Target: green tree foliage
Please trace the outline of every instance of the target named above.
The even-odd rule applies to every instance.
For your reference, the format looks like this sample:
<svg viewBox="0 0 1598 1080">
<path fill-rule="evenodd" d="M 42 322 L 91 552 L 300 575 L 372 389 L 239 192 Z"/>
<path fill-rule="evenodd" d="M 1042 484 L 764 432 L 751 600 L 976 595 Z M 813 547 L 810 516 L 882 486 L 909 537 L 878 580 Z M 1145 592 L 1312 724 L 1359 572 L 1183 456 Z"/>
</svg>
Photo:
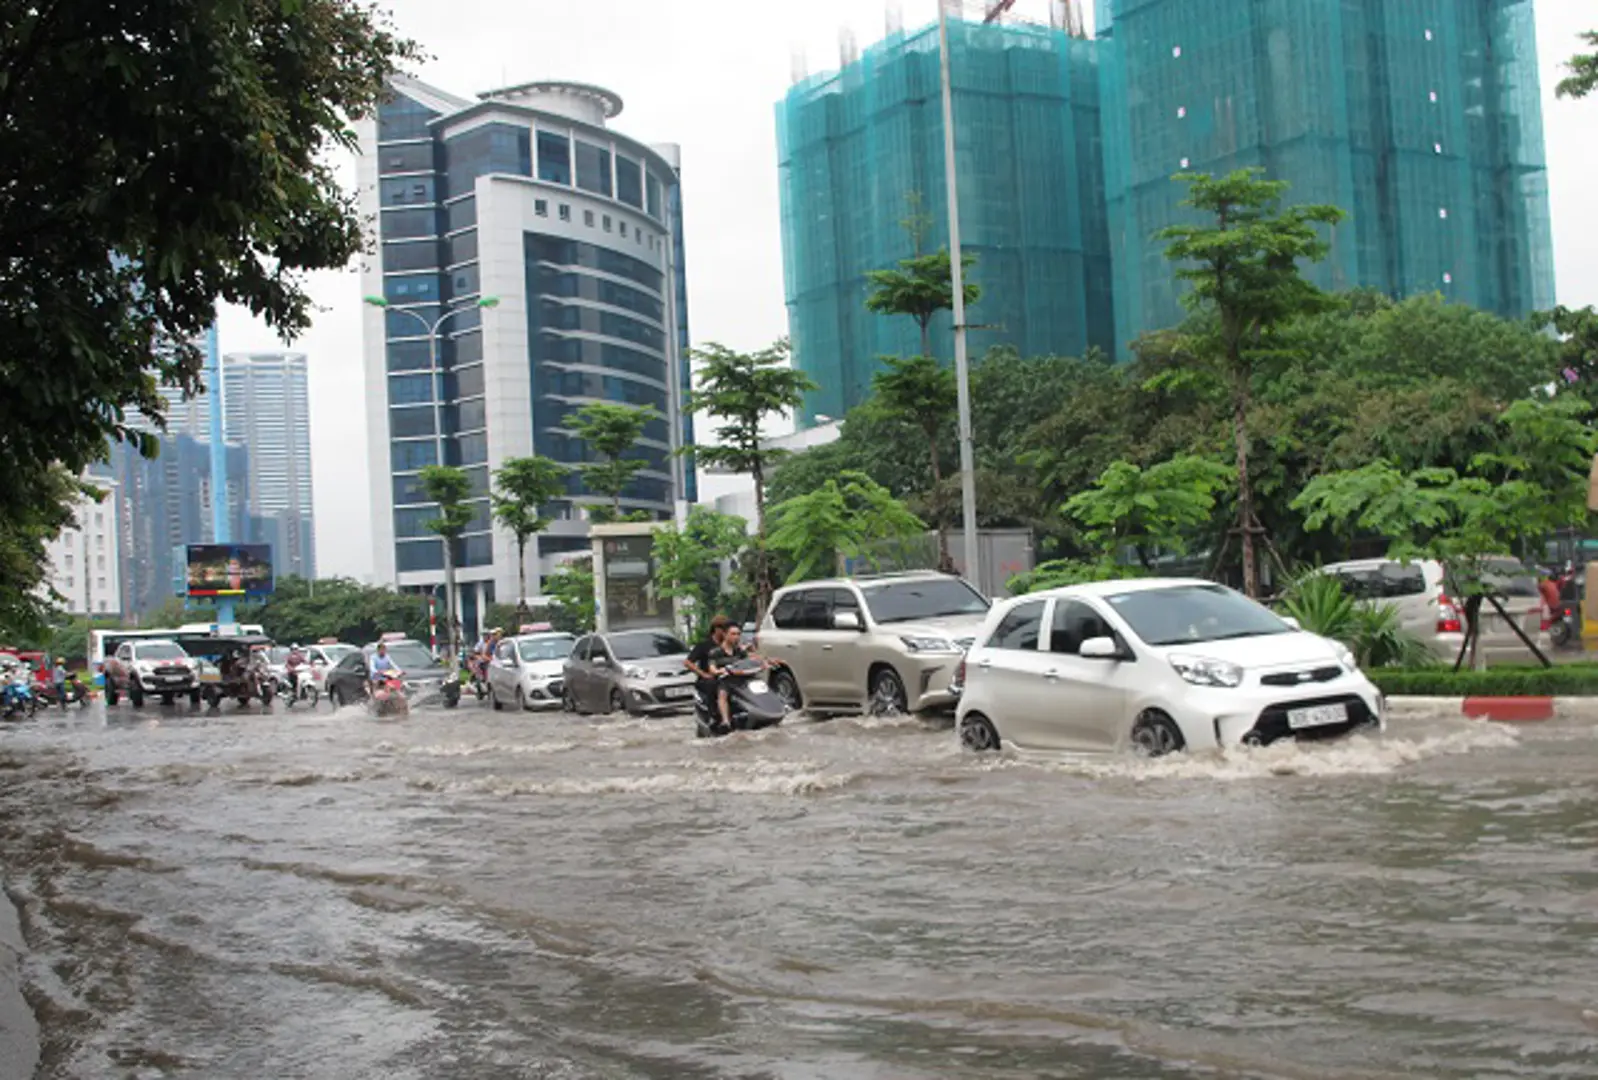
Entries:
<svg viewBox="0 0 1598 1080">
<path fill-rule="evenodd" d="M 867 271 L 869 293 L 865 306 L 874 313 L 892 316 L 909 316 L 915 320 L 920 330 L 922 355 L 931 356 L 930 323 L 936 313 L 953 308 L 953 271 L 951 253 L 945 248 L 931 254 L 918 254 L 900 262 L 898 268 Z M 972 282 L 968 272 L 976 264 L 976 257 L 968 253 L 963 256 L 963 291 L 966 305 L 976 304 L 982 294 L 981 287 Z"/>
<path fill-rule="evenodd" d="M 308 644 L 327 637 L 358 646 L 373 642 L 385 633 L 401 632 L 425 644 L 429 638 L 427 598 L 414 594 L 404 594 L 343 578 L 321 579 L 313 582 L 291 576 L 278 582 L 273 596 L 258 615 L 265 633 L 277 642 Z"/>
<path fill-rule="evenodd" d="M 586 462 L 578 467 L 585 485 L 590 491 L 609 496 L 612 502 L 606 520 L 617 521 L 624 520 L 621 505 L 622 496 L 637 474 L 649 464 L 644 459 L 628 456 L 636 447 L 649 423 L 660 418 L 650 407 L 637 407 L 614 403 L 594 402 L 584 406 L 573 415 L 569 422 L 572 432 L 585 443 L 591 455 L 597 455 L 598 460 Z"/>
<path fill-rule="evenodd" d="M 657 531 L 654 536 L 655 580 L 661 598 L 679 601 L 682 618 L 681 628 L 691 641 L 707 634 L 709 621 L 718 611 L 738 605 L 741 598 L 723 588 L 722 563 L 736 559 L 748 546 L 748 524 L 743 518 L 696 505 L 690 512 L 683 528 L 679 530 L 675 525 Z"/>
<path fill-rule="evenodd" d="M 423 523 L 427 529 L 441 537 L 443 544 L 446 599 L 447 655 L 452 658 L 459 654 L 459 625 L 455 614 L 458 610 L 456 578 L 456 559 L 459 539 L 473 521 L 474 512 L 466 503 L 472 492 L 470 479 L 463 470 L 451 466 L 433 465 L 422 468 L 418 477 L 421 489 L 427 498 L 438 505 L 438 516 Z"/>
<path fill-rule="evenodd" d="M 495 486 L 491 499 L 494 519 L 510 531 L 516 539 L 518 556 L 519 604 L 524 603 L 528 595 L 526 577 L 526 548 L 531 539 L 548 528 L 552 519 L 543 514 L 543 508 L 566 493 L 568 472 L 565 467 L 547 457 L 536 456 L 507 459 L 495 473 Z"/>
<path fill-rule="evenodd" d="M 1588 96 L 1598 87 L 1598 31 L 1589 31 L 1580 35 L 1582 42 L 1595 51 L 1576 55 L 1568 64 L 1570 74 L 1557 85 L 1557 92 L 1560 97 L 1580 98 Z"/>
<path fill-rule="evenodd" d="M 63 529 L 74 525 L 73 504 L 82 493 L 99 494 L 76 481 L 72 474 L 58 467 L 44 468 L 34 485 L 35 500 L 14 506 L 0 516 L 0 634 L 7 638 L 27 638 L 44 630 L 53 598 L 36 592 L 45 575 L 47 546 Z M 7 362 L 0 358 L 0 371 Z M 6 436 L 0 432 L 0 445 Z"/>
<path fill-rule="evenodd" d="M 931 515 L 937 533 L 940 564 L 945 570 L 953 566 L 948 546 L 947 528 L 949 524 L 943 487 L 944 477 L 940 444 L 944 430 L 955 420 L 957 412 L 957 386 L 955 373 L 927 354 L 908 358 L 883 357 L 883 368 L 872 377 L 874 398 L 892 419 L 919 428 L 927 445 L 931 479 L 930 493 Z"/>
<path fill-rule="evenodd" d="M 193 340 L 213 324 L 218 299 L 242 305 L 288 337 L 308 328 L 313 308 L 305 287 L 307 271 L 341 268 L 363 248 L 355 202 L 336 182 L 337 150 L 355 148 L 350 119 L 369 115 L 395 67 L 417 53 L 390 32 L 371 7 L 351 0 L 158 0 L 134 5 L 91 0 L 0 0 L 0 462 L 0 619 L 37 616 L 32 590 L 45 577 L 36 534 L 60 522 L 51 506 L 65 505 L 73 495 L 54 470 L 76 476 L 105 453 L 107 440 L 131 439 L 153 453 L 154 437 L 130 430 L 130 408 L 160 419 L 159 382 L 196 390 L 201 359 Z"/>
<path fill-rule="evenodd" d="M 1142 573 L 1136 569 L 1123 566 L 1106 559 L 1095 560 L 1061 559 L 1040 563 L 1031 571 L 1012 576 L 1007 583 L 1007 589 L 1014 596 L 1075 585 L 1140 577 Z"/>
<path fill-rule="evenodd" d="M 863 558 L 881 554 L 887 548 L 912 541 L 924 533 L 925 525 L 886 489 L 864 474 L 850 471 L 830 480 L 815 490 L 793 498 L 772 508 L 771 546 L 792 561 L 791 582 L 837 574 L 840 558 Z"/>
<path fill-rule="evenodd" d="M 1313 572 L 1292 583 L 1285 592 L 1281 605 L 1283 613 L 1297 621 L 1304 630 L 1342 642 L 1352 652 L 1361 668 L 1367 670 L 1384 667 L 1420 668 L 1433 665 L 1436 661 L 1425 643 L 1403 629 L 1400 613 L 1395 605 L 1361 602 L 1352 597 L 1335 575 Z"/>
<path fill-rule="evenodd" d="M 1144 569 L 1152 569 L 1152 559 L 1157 552 L 1184 553 L 1191 535 L 1210 523 L 1215 508 L 1217 494 L 1236 480 L 1232 468 L 1208 458 L 1184 455 L 1145 469 L 1125 461 L 1115 462 L 1100 476 L 1094 488 L 1079 494 L 1066 503 L 1065 512 L 1088 528 L 1087 538 L 1109 558 L 1130 545 Z"/>
<path fill-rule="evenodd" d="M 1175 275 L 1193 286 L 1183 303 L 1200 318 L 1190 325 L 1188 348 L 1199 365 L 1195 370 L 1218 381 L 1229 396 L 1235 450 L 1238 520 L 1242 549 L 1244 591 L 1253 598 L 1260 593 L 1255 544 L 1262 530 L 1254 505 L 1254 490 L 1249 470 L 1249 417 L 1255 379 L 1287 347 L 1280 330 L 1294 319 L 1332 306 L 1328 297 L 1301 275 L 1300 263 L 1320 261 L 1330 249 L 1315 226 L 1340 222 L 1344 213 L 1333 206 L 1280 207 L 1287 183 L 1259 179 L 1260 169 L 1241 169 L 1219 179 L 1205 174 L 1179 174 L 1177 179 L 1189 185 L 1189 196 L 1183 203 L 1211 219 L 1202 224 L 1170 226 L 1159 235 L 1169 242 L 1166 255 L 1178 268 Z"/>
<path fill-rule="evenodd" d="M 1556 372 L 1552 379 L 1561 384 L 1568 384 L 1592 404 L 1598 407 L 1598 309 L 1590 306 L 1576 310 L 1560 306 L 1551 311 L 1539 314 L 1533 321 L 1538 328 L 1550 329 L 1558 336 Z"/>
<path fill-rule="evenodd" d="M 763 615 L 773 587 L 767 558 L 766 479 L 773 466 L 787 455 L 787 451 L 768 445 L 763 435 L 768 420 L 787 415 L 803 405 L 805 395 L 817 386 L 807 375 L 789 366 L 789 342 L 781 339 L 768 348 L 752 353 L 739 353 L 714 342 L 692 353 L 693 360 L 700 366 L 697 391 L 692 395 L 690 407 L 715 419 L 714 442 L 694 448 L 700 463 L 750 475 L 755 487 L 757 521 L 754 566 L 757 618 Z"/>
<path fill-rule="evenodd" d="M 545 591 L 554 603 L 552 622 L 560 629 L 572 633 L 589 633 L 595 628 L 597 616 L 596 583 L 590 560 L 565 564 L 547 579 Z"/>
</svg>

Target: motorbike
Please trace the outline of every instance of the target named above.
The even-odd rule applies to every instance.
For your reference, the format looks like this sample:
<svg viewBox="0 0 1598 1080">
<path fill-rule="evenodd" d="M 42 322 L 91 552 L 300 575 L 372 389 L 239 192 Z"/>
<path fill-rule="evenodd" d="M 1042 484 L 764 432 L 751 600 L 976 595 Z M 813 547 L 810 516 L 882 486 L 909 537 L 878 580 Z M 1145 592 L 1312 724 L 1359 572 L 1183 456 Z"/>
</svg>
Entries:
<svg viewBox="0 0 1598 1080">
<path fill-rule="evenodd" d="M 401 717 L 409 716 L 409 705 L 401 672 L 394 670 L 380 673 L 373 677 L 373 687 L 367 699 L 368 710 L 377 718 Z"/>
<path fill-rule="evenodd" d="M 6 681 L 0 688 L 0 716 L 7 721 L 33 717 L 38 709 L 38 698 L 32 687 L 28 673 L 24 670 L 21 674 Z"/>
<path fill-rule="evenodd" d="M 76 704 L 85 708 L 90 702 L 89 692 L 76 675 L 71 675 L 63 686 L 64 704 L 57 694 L 54 683 L 39 683 L 35 688 L 35 693 L 42 705 L 51 706 L 66 704 Z"/>
<path fill-rule="evenodd" d="M 304 702 L 314 709 L 320 698 L 320 691 L 315 682 L 308 665 L 292 671 L 286 670 L 276 680 L 278 693 L 284 700 L 287 707 L 292 708 L 294 704 Z"/>
<path fill-rule="evenodd" d="M 1581 645 L 1582 630 L 1580 610 L 1582 586 L 1574 569 L 1567 568 L 1563 574 L 1554 575 L 1553 579 L 1559 588 L 1561 600 L 1559 606 L 1550 611 L 1548 631 L 1552 645 L 1556 648 L 1567 648 Z"/>
<path fill-rule="evenodd" d="M 716 701 L 706 702 L 701 694 L 695 701 L 696 733 L 699 738 L 721 737 L 736 731 L 754 731 L 776 726 L 785 719 L 789 711 L 787 701 L 774 691 L 764 679 L 765 666 L 760 660 L 746 659 L 737 662 L 722 671 L 720 686 L 728 691 L 730 724 L 723 724 Z"/>
<path fill-rule="evenodd" d="M 482 655 L 472 655 L 467 661 L 468 686 L 479 701 L 486 699 L 489 690 L 488 683 L 488 677 L 489 657 Z"/>
</svg>

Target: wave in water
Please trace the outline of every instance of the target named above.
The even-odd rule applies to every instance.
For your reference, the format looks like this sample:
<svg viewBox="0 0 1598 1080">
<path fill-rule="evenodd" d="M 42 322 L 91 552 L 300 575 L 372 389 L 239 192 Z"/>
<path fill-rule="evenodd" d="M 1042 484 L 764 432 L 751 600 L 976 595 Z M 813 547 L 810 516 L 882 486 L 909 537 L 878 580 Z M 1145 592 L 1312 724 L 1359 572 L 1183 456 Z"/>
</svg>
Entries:
<svg viewBox="0 0 1598 1080">
<path fill-rule="evenodd" d="M 406 782 L 419 790 L 490 794 L 498 796 L 567 796 L 627 794 L 645 795 L 692 794 L 780 795 L 785 796 L 813 795 L 838 791 L 865 779 L 864 774 L 831 772 L 805 763 L 797 765 L 773 762 L 758 762 L 739 767 L 689 762 L 680 768 L 664 767 L 644 775 L 614 775 L 587 777 L 527 778 L 489 776 L 465 780 L 438 776 L 415 776 Z"/>
</svg>

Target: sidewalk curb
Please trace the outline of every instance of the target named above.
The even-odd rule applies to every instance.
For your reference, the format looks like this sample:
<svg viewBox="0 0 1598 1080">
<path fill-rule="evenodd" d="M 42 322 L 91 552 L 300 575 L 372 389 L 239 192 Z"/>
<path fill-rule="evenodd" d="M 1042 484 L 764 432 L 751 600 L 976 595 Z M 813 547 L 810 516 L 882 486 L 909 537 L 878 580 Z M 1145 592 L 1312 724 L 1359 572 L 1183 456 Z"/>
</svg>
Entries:
<svg viewBox="0 0 1598 1080">
<path fill-rule="evenodd" d="M 1389 713 L 1400 712 L 1433 716 L 1459 716 L 1505 723 L 1532 723 L 1560 719 L 1577 720 L 1598 723 L 1598 697 L 1566 697 L 1532 696 L 1496 697 L 1481 696 L 1457 698 L 1399 696 L 1387 698 Z"/>
</svg>

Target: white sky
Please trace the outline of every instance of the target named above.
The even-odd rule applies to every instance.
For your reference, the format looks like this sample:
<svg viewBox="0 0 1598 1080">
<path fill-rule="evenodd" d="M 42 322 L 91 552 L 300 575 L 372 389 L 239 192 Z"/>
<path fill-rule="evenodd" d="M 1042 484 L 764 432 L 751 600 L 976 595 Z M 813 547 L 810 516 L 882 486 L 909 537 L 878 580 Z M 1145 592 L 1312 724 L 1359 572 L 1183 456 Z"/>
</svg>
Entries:
<svg viewBox="0 0 1598 1080">
<path fill-rule="evenodd" d="M 389 0 L 395 22 L 432 56 L 412 73 L 461 96 L 529 80 L 560 78 L 599 84 L 622 94 L 627 108 L 613 126 L 645 142 L 682 144 L 691 331 L 696 344 L 715 340 L 740 350 L 761 347 L 786 333 L 778 207 L 774 107 L 791 83 L 796 53 L 806 55 L 811 72 L 836 68 L 840 31 L 848 26 L 864 47 L 882 36 L 887 3 L 872 0 Z M 354 271 L 316 275 L 311 292 L 323 309 L 313 328 L 293 346 L 309 354 L 318 571 L 364 577 L 371 572 L 370 476 L 365 454 L 364 410 L 356 405 L 362 386 L 359 279 Z M 1559 301 L 1572 307 L 1598 302 L 1598 204 L 1586 190 L 1598 166 L 1598 101 L 1555 102 L 1551 90 L 1580 30 L 1598 27 L 1598 10 L 1586 0 L 1537 0 Z M 224 352 L 281 347 L 270 330 L 235 308 L 220 319 Z M 936 16 L 935 0 L 901 0 L 905 26 L 919 26 Z M 1048 0 L 1019 0 L 1016 11 L 1044 18 Z"/>
</svg>

